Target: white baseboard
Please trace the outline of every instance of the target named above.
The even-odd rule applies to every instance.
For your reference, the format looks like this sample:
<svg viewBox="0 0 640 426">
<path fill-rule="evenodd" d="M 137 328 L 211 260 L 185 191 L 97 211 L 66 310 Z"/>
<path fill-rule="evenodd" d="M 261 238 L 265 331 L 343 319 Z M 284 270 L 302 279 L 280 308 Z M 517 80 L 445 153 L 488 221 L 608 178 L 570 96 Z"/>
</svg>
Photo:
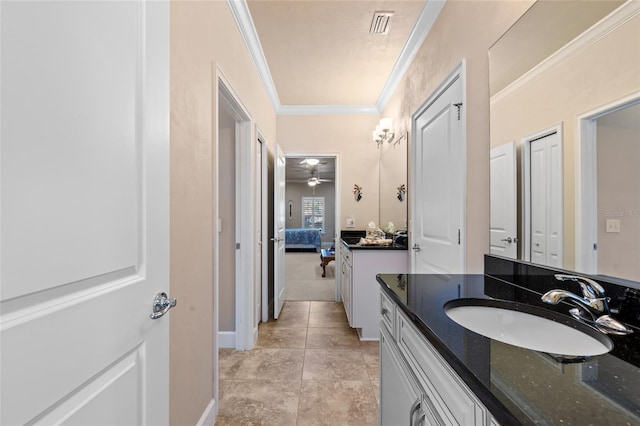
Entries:
<svg viewBox="0 0 640 426">
<path fill-rule="evenodd" d="M 196 425 L 199 426 L 208 426 L 213 425 L 217 417 L 217 404 L 215 399 L 212 399 L 206 408 Z"/>
<path fill-rule="evenodd" d="M 218 342 L 219 348 L 236 348 L 236 331 L 218 331 Z"/>
</svg>

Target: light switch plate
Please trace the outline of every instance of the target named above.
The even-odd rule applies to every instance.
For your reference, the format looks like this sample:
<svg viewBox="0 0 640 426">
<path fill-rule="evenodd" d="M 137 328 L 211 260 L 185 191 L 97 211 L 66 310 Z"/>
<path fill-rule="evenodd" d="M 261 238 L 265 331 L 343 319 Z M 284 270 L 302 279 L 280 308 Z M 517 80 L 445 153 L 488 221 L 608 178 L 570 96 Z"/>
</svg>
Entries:
<svg viewBox="0 0 640 426">
<path fill-rule="evenodd" d="M 346 227 L 349 228 L 355 228 L 355 219 L 351 218 L 347 218 L 349 219 L 346 219 Z"/>
<path fill-rule="evenodd" d="M 620 231 L 620 220 L 618 219 L 607 219 L 606 222 L 606 232 L 609 233 L 619 233 Z"/>
</svg>

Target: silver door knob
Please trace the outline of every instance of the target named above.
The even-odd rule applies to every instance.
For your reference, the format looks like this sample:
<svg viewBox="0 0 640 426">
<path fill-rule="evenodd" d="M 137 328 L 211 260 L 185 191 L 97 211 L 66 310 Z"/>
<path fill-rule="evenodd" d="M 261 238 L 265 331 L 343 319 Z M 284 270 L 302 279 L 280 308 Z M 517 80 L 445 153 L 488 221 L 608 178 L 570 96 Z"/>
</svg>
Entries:
<svg viewBox="0 0 640 426">
<path fill-rule="evenodd" d="M 154 299 L 152 307 L 152 313 L 149 317 L 153 320 L 157 319 L 163 316 L 172 308 L 176 306 L 177 302 L 175 298 L 171 299 L 170 300 L 165 292 L 159 292 Z"/>
<path fill-rule="evenodd" d="M 420 246 L 416 243 L 412 248 L 414 251 L 419 251 L 421 250 Z"/>
<path fill-rule="evenodd" d="M 501 239 L 501 241 L 508 242 L 506 243 L 511 244 L 513 240 L 512 239 L 511 237 L 508 237 L 504 239 Z"/>
</svg>

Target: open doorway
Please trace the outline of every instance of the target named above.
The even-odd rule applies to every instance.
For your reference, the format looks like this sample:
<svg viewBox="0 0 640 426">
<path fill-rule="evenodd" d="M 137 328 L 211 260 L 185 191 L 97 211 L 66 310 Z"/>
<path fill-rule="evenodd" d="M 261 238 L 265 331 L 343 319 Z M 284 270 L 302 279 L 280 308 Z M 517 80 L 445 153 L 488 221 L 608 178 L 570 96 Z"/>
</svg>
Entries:
<svg viewBox="0 0 640 426">
<path fill-rule="evenodd" d="M 285 269 L 286 291 L 285 300 L 296 301 L 336 301 L 336 273 L 335 250 L 336 235 L 338 234 L 336 216 L 338 209 L 336 185 L 336 164 L 337 160 L 335 156 L 298 154 L 286 156 L 285 213 Z"/>
<path fill-rule="evenodd" d="M 637 189 L 637 183 L 640 176 L 637 166 L 640 156 L 640 94 L 636 93 L 626 98 L 619 100 L 578 117 L 580 135 L 577 189 L 576 218 L 576 269 L 581 272 L 597 275 L 613 276 L 634 281 L 640 280 L 640 267 L 637 261 L 640 255 L 640 242 L 637 237 L 640 233 L 640 194 Z"/>
<path fill-rule="evenodd" d="M 252 142 L 252 125 L 250 115 L 220 73 L 218 81 L 217 114 L 217 142 L 215 150 L 214 175 L 214 211 L 218 212 L 215 225 L 216 230 L 212 237 L 214 248 L 214 310 L 217 314 L 214 327 L 217 339 L 217 347 L 233 347 L 238 350 L 251 349 L 255 340 L 253 284 L 256 277 L 254 248 L 258 241 L 255 235 L 257 224 L 255 208 L 256 204 L 252 191 L 255 184 L 256 164 L 255 158 L 257 147 Z"/>
</svg>

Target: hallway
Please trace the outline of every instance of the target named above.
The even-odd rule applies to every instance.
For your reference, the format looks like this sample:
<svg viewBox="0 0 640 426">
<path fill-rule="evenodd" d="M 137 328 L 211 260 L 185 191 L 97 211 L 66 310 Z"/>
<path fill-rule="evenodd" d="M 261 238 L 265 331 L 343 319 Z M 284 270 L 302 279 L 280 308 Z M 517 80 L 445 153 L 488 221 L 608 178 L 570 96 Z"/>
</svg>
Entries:
<svg viewBox="0 0 640 426">
<path fill-rule="evenodd" d="M 220 384 L 220 409 L 216 425 L 378 425 L 379 370 L 378 342 L 360 342 L 355 331 L 348 326 L 347 320 L 342 303 L 314 301 L 287 301 L 278 320 L 260 324 L 259 339 L 255 350 L 240 352 L 230 349 L 221 349 L 219 360 Z"/>
</svg>

